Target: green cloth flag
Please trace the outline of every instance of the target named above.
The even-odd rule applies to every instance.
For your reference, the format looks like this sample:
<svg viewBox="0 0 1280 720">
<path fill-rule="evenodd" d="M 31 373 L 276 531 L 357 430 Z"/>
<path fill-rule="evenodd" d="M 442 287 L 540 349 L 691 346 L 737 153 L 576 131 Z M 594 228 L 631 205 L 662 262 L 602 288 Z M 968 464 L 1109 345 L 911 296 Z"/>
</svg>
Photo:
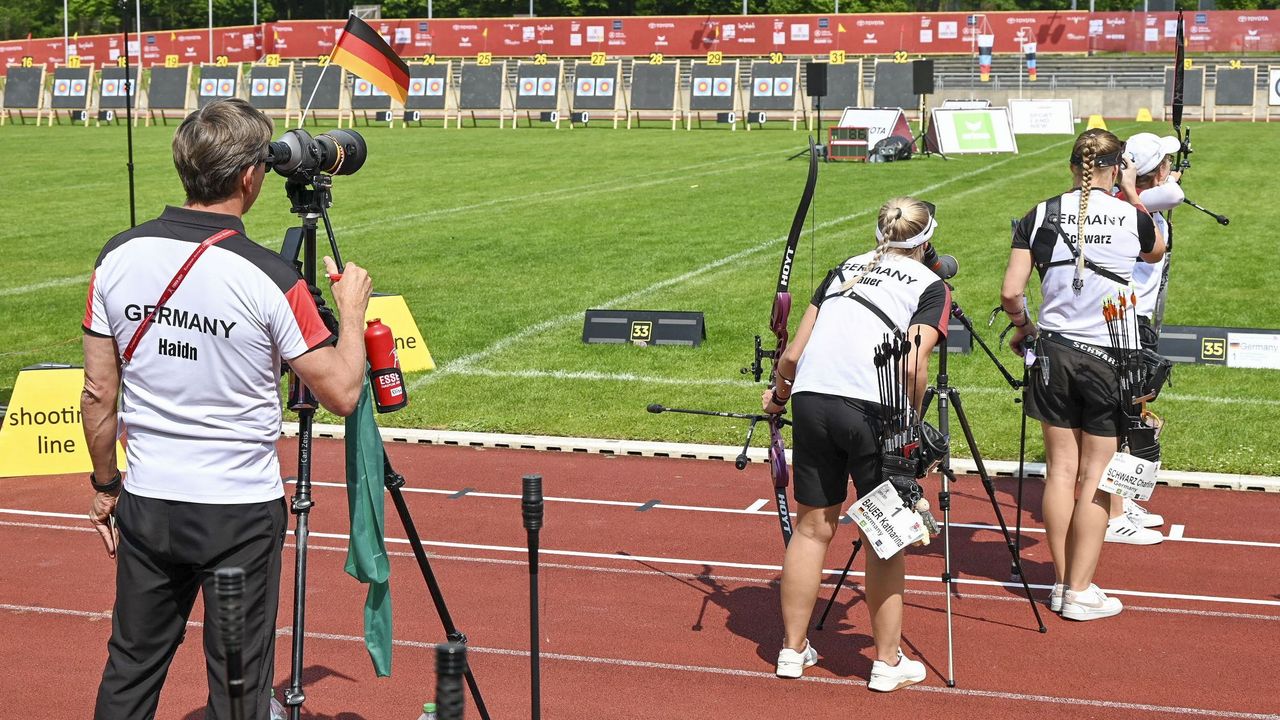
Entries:
<svg viewBox="0 0 1280 720">
<path fill-rule="evenodd" d="M 347 418 L 345 427 L 347 491 L 350 522 L 350 537 L 345 571 L 360 582 L 369 584 L 364 610 L 365 643 L 377 675 L 383 677 L 391 675 L 392 629 L 392 614 L 389 587 L 390 567 L 384 541 L 384 449 L 374 416 L 370 384 L 366 378 L 356 410 Z"/>
</svg>

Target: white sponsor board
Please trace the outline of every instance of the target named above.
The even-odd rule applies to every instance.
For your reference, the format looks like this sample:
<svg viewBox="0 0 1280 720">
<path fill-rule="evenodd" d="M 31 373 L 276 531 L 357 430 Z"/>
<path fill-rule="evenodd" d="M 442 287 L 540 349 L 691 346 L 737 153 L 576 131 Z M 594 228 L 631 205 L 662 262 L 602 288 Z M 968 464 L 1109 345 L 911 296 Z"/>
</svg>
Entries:
<svg viewBox="0 0 1280 720">
<path fill-rule="evenodd" d="M 1072 101 L 1067 99 L 1028 100 L 1010 99 L 1009 105 L 1014 133 L 1019 135 L 1026 134 L 1062 134 L 1071 135 L 1076 134 Z"/>
<path fill-rule="evenodd" d="M 901 109 L 869 108 L 846 107 L 838 124 L 842 127 L 857 127 L 866 128 L 868 132 L 867 142 L 869 149 L 881 140 L 892 135 L 898 135 L 911 140 L 912 134 Z"/>
<path fill-rule="evenodd" d="M 929 131 L 930 140 L 937 143 L 933 150 L 948 154 L 985 153 L 1018 153 L 1008 108 L 1000 107 L 980 109 L 936 109 L 932 111 L 932 119 Z"/>
<path fill-rule="evenodd" d="M 1244 333 L 1228 332 L 1227 363 L 1228 367 L 1247 368 L 1280 369 L 1280 334 L 1256 333 Z"/>
<path fill-rule="evenodd" d="M 970 100 L 948 99 L 943 101 L 940 107 L 944 109 L 982 109 L 990 107 L 990 100 Z"/>
<path fill-rule="evenodd" d="M 1280 68 L 1273 67 L 1269 69 L 1268 92 L 1268 104 L 1272 106 L 1280 105 Z"/>
</svg>

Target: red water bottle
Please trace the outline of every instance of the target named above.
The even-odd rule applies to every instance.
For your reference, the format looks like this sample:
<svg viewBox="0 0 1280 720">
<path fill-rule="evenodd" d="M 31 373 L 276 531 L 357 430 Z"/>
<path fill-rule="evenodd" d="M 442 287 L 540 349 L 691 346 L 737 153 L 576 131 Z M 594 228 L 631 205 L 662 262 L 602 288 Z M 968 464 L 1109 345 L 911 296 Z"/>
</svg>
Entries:
<svg viewBox="0 0 1280 720">
<path fill-rule="evenodd" d="M 396 351 L 393 332 L 377 318 L 367 321 L 365 336 L 366 351 L 370 368 L 370 375 L 375 403 L 379 413 L 385 413 L 397 410 L 407 405 L 408 400 L 403 376 Z"/>
</svg>

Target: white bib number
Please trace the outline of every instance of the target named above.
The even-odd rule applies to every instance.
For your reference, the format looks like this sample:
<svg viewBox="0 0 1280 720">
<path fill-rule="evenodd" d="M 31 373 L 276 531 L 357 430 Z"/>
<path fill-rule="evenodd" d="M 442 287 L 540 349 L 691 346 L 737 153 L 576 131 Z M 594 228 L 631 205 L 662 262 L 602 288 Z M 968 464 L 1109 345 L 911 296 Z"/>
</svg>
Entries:
<svg viewBox="0 0 1280 720">
<path fill-rule="evenodd" d="M 849 513 L 863 532 L 875 553 L 882 559 L 889 559 L 907 546 L 925 539 L 928 535 L 918 514 L 906 508 L 897 492 L 889 482 L 885 481 L 851 507 Z"/>
<path fill-rule="evenodd" d="M 1148 500 L 1155 487 L 1160 463 L 1146 461 L 1132 455 L 1120 452 L 1116 452 L 1106 468 L 1099 484 L 1099 490 L 1129 499 Z"/>
</svg>

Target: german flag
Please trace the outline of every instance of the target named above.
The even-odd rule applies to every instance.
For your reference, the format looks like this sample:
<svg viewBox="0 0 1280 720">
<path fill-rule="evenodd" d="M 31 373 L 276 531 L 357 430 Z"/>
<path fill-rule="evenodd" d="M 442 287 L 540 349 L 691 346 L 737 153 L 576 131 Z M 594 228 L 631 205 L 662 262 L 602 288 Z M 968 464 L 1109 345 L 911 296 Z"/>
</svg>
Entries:
<svg viewBox="0 0 1280 720">
<path fill-rule="evenodd" d="M 408 67 L 377 32 L 357 16 L 351 14 L 341 36 L 330 55 L 330 60 L 371 83 L 403 104 L 407 99 L 409 76 Z"/>
</svg>

